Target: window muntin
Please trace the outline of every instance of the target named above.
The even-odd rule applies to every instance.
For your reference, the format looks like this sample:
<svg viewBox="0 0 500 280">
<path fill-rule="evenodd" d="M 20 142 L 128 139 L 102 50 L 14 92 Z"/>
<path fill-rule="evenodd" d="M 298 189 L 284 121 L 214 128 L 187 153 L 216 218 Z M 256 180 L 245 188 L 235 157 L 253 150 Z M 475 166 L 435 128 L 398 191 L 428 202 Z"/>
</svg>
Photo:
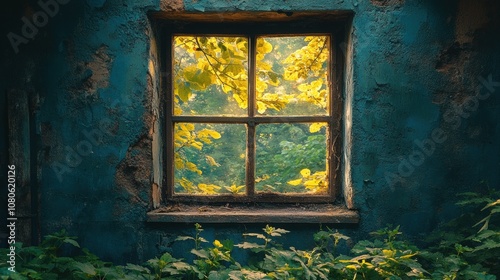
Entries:
<svg viewBox="0 0 500 280">
<path fill-rule="evenodd" d="M 331 198 L 334 192 L 330 164 L 334 152 L 331 134 L 332 126 L 339 120 L 332 120 L 331 99 L 331 36 L 327 34 L 243 35 L 219 35 L 181 34 L 171 36 L 173 61 L 172 66 L 172 86 L 170 90 L 173 105 L 167 117 L 167 137 L 175 143 L 167 153 L 172 162 L 166 184 L 174 186 L 168 194 L 170 198 L 188 199 L 203 196 L 219 198 L 222 202 L 228 200 L 259 201 L 263 195 L 303 197 Z"/>
</svg>

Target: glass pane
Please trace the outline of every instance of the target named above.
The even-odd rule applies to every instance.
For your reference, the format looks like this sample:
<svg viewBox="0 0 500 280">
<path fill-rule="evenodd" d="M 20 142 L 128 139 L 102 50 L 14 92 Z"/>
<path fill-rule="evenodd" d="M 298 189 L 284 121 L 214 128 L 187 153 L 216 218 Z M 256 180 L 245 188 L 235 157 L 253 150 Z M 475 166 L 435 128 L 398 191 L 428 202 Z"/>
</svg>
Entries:
<svg viewBox="0 0 500 280">
<path fill-rule="evenodd" d="M 327 167 L 327 128 L 327 123 L 301 123 L 299 124 L 266 124 L 258 125 L 256 129 L 257 148 L 256 149 L 256 170 L 255 191 L 260 192 L 326 194 L 328 190 Z"/>
<path fill-rule="evenodd" d="M 329 40 L 329 36 L 294 36 L 292 37 L 258 37 L 257 44 L 256 71 L 257 75 L 256 84 L 256 109 L 259 115 L 328 115 L 329 89 Z"/>
<path fill-rule="evenodd" d="M 248 40 L 243 37 L 174 36 L 173 49 L 173 63 L 174 115 L 245 115 L 247 111 L 248 87 Z"/>
<path fill-rule="evenodd" d="M 239 124 L 207 124 L 177 123 L 174 127 L 174 193 L 206 195 L 231 194 L 245 194 L 245 184 L 246 130 L 245 125 Z"/>
</svg>

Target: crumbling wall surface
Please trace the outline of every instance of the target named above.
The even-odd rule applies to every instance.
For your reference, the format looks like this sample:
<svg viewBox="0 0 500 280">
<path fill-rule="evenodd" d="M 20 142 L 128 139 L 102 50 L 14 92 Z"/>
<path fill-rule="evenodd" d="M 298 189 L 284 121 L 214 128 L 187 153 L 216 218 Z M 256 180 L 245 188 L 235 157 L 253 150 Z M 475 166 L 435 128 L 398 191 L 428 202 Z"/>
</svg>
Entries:
<svg viewBox="0 0 500 280">
<path fill-rule="evenodd" d="M 35 0 L 14 4 L 16 13 L 10 16 L 7 31 L 23 36 L 23 26 L 37 11 L 46 11 L 48 21 L 15 48 L 10 41 L 2 50 L 7 62 L 2 64 L 2 72 L 14 69 L 8 80 L 0 82 L 1 91 L 13 88 L 31 90 L 33 97 L 32 114 L 36 144 L 30 158 L 35 162 L 37 179 L 34 185 L 40 195 L 39 216 L 41 236 L 63 228 L 78 236 L 81 244 L 105 259 L 121 263 L 143 261 L 165 251 L 186 252 L 185 246 L 172 241 L 178 235 L 192 232 L 191 225 L 151 225 L 146 222 L 146 212 L 154 207 L 152 191 L 156 183 L 153 151 L 162 150 L 153 144 L 161 142 L 155 135 L 158 113 L 153 104 L 157 103 L 159 73 L 152 55 L 152 30 L 147 15 L 149 11 L 179 12 L 276 11 L 282 12 L 336 10 L 354 11 L 351 34 L 352 58 L 350 85 L 352 119 L 350 176 L 353 192 L 353 205 L 360 213 L 361 223 L 348 231 L 360 237 L 387 224 L 402 225 L 402 229 L 412 237 L 430 231 L 439 223 L 457 214 L 454 204 L 457 192 L 484 190 L 479 181 L 487 181 L 490 187 L 499 186 L 500 152 L 499 100 L 500 64 L 500 4 L 494 0 L 466 1 L 335 0 L 331 1 L 232 0 L 224 1 L 202 0 L 151 0 L 147 1 L 105 0 L 70 1 L 52 0 L 52 8 L 42 7 Z M 205 225 L 207 237 L 238 237 L 245 231 L 259 230 L 260 226 Z M 295 231 L 286 241 L 310 240 L 319 226 L 279 225 Z"/>
</svg>

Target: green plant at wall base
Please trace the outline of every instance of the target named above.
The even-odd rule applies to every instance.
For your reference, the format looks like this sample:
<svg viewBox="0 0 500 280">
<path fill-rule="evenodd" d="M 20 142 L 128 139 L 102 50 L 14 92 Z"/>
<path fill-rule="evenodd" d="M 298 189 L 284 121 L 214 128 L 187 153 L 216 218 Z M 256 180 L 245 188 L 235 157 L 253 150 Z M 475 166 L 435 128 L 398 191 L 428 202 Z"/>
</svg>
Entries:
<svg viewBox="0 0 500 280">
<path fill-rule="evenodd" d="M 39 246 L 25 247 L 20 243 L 16 243 L 16 272 L 14 273 L 7 271 L 6 262 L 2 260 L 0 278 L 3 279 L 106 279 L 123 275 L 118 268 L 109 263 L 101 261 L 98 257 L 92 254 L 86 249 L 81 250 L 81 254 L 75 257 L 61 256 L 63 250 L 65 246 L 76 248 L 80 248 L 74 237 L 69 237 L 63 229 L 62 231 L 46 236 L 43 241 Z M 5 257 L 3 249 L 1 253 Z"/>
<path fill-rule="evenodd" d="M 449 228 L 448 233 L 460 231 L 458 235 L 448 234 L 442 231 L 437 233 L 445 237 L 438 240 L 437 246 L 421 249 L 404 240 L 399 227 L 388 227 L 372 233 L 374 239 L 358 241 L 351 249 L 349 255 L 338 254 L 338 248 L 341 244 L 348 245 L 349 237 L 331 229 L 320 230 L 313 236 L 316 246 L 310 249 L 285 248 L 277 241 L 289 231 L 267 225 L 261 232 L 244 234 L 245 241 L 236 245 L 230 240 L 214 240 L 210 242 L 203 237 L 203 229 L 201 225 L 195 224 L 193 236 L 180 236 L 176 239 L 180 242 L 193 242 L 192 253 L 195 258 L 191 264 L 166 253 L 141 265 L 133 264 L 118 266 L 103 261 L 86 250 L 81 249 L 75 238 L 70 236 L 64 231 L 46 236 L 40 246 L 24 247 L 20 243 L 16 243 L 16 273 L 9 272 L 6 260 L 2 259 L 0 265 L 0 279 L 134 279 L 157 280 L 163 279 L 212 280 L 226 279 L 237 280 L 255 280 L 259 279 L 276 280 L 322 280 L 341 279 L 363 280 L 401 279 L 494 280 L 498 274 L 498 265 L 500 261 L 500 230 L 498 224 L 500 201 L 495 199 L 485 199 L 468 195 L 466 200 L 461 201 L 461 205 L 486 204 L 479 213 L 478 224 L 467 227 L 473 231 L 469 234 L 461 234 L 470 231 L 460 228 Z M 235 247 L 256 257 L 256 261 L 246 264 L 240 264 L 234 259 Z M 0 249 L 0 257 L 5 258 L 8 250 Z"/>
<path fill-rule="evenodd" d="M 490 268 L 490 273 L 496 275 L 500 275 L 500 233 L 500 221 L 498 197 L 500 197 L 500 191 L 490 189 L 486 184 L 487 192 L 483 194 L 471 192 L 458 194 L 462 199 L 456 204 L 466 209 L 465 214 L 451 221 L 442 228 L 435 231 L 429 238 L 430 242 L 436 245 L 428 249 L 429 251 L 442 253 L 442 255 L 432 256 L 431 261 L 443 261 L 448 262 L 444 266 L 451 266 L 450 270 L 457 270 L 461 267 L 477 264 Z M 479 221 L 478 223 L 471 225 L 471 221 Z M 458 274 L 459 278 L 464 276 Z M 463 261 L 458 263 L 458 259 Z"/>
</svg>

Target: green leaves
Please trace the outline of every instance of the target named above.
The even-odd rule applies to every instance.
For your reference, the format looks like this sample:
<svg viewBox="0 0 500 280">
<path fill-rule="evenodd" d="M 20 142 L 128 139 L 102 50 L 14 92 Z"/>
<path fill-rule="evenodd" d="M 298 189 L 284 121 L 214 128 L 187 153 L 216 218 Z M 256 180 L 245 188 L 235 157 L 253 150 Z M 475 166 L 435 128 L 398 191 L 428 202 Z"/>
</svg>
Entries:
<svg viewBox="0 0 500 280">
<path fill-rule="evenodd" d="M 184 83 L 179 83 L 175 90 L 175 94 L 184 102 L 188 102 L 189 99 L 191 95 L 190 83 L 186 82 L 182 82 Z"/>
<path fill-rule="evenodd" d="M 201 69 L 194 65 L 184 68 L 183 75 L 184 80 L 187 82 L 191 89 L 198 91 L 204 90 L 213 83 L 215 78 L 209 71 L 205 71 Z M 182 101 L 186 102 L 189 100 L 184 100 Z"/>
<path fill-rule="evenodd" d="M 490 209 L 490 213 L 484 218 L 480 221 L 474 225 L 474 227 L 479 226 L 477 225 L 483 224 L 479 231 L 480 232 L 488 229 L 490 220 L 493 216 L 495 214 L 496 214 L 500 213 L 500 199 L 497 200 L 489 203 L 486 206 L 480 210 L 483 211 L 487 209 Z"/>
<path fill-rule="evenodd" d="M 70 244 L 78 248 L 80 248 L 80 246 L 77 241 L 73 239 L 68 237 L 69 238 L 65 238 L 64 237 L 63 242 L 66 243 Z"/>
<path fill-rule="evenodd" d="M 10 274 L 4 261 L 0 265 L 0 279 L 142 279 L 146 280 L 175 279 L 225 279 L 238 280 L 259 279 L 275 280 L 308 279 L 312 280 L 347 279 L 380 280 L 395 279 L 475 279 L 494 280 L 496 272 L 500 247 L 500 233 L 497 222 L 493 215 L 489 228 L 476 233 L 458 242 L 445 242 L 446 248 L 419 249 L 404 239 L 399 227 L 388 227 L 375 231 L 373 240 L 362 240 L 351 246 L 349 237 L 340 232 L 329 229 L 319 231 L 314 235 L 315 247 L 298 249 L 294 247 L 285 248 L 275 241 L 290 231 L 266 225 L 261 232 L 244 234 L 245 241 L 236 245 L 230 240 L 214 240 L 209 242 L 202 236 L 205 229 L 199 224 L 195 224 L 193 236 L 180 236 L 175 240 L 192 242 L 194 248 L 190 251 L 195 258 L 191 264 L 166 253 L 143 264 L 128 264 L 124 266 L 117 266 L 104 262 L 86 250 L 80 248 L 74 237 L 69 236 L 63 231 L 46 236 L 39 247 L 23 247 L 21 243 L 16 244 L 16 274 Z M 234 254 L 239 254 L 248 249 L 256 261 L 250 265 L 243 265 L 235 261 Z M 70 245 L 79 251 L 70 257 L 61 255 L 59 248 Z M 339 255 L 334 251 L 340 244 L 345 248 L 352 247 L 349 255 Z M 492 204 L 493 200 L 486 209 L 492 209 L 499 204 Z M 6 256 L 6 249 L 0 249 L 0 256 Z"/>
<path fill-rule="evenodd" d="M 263 229 L 265 233 L 271 236 L 281 236 L 283 234 L 289 233 L 289 231 L 279 228 L 272 227 L 268 225 L 265 225 L 267 226 Z"/>
<path fill-rule="evenodd" d="M 244 249 L 264 249 L 264 245 L 262 245 L 255 243 L 248 242 L 245 242 L 235 245 L 236 247 Z"/>
<path fill-rule="evenodd" d="M 209 254 L 208 252 L 204 250 L 200 250 L 192 249 L 190 252 L 195 255 L 203 259 L 207 259 L 209 258 Z"/>
<path fill-rule="evenodd" d="M 95 276 L 97 272 L 96 273 L 96 269 L 92 264 L 88 263 L 75 263 L 74 266 L 76 268 L 80 271 L 86 274 L 88 277 Z"/>
</svg>

